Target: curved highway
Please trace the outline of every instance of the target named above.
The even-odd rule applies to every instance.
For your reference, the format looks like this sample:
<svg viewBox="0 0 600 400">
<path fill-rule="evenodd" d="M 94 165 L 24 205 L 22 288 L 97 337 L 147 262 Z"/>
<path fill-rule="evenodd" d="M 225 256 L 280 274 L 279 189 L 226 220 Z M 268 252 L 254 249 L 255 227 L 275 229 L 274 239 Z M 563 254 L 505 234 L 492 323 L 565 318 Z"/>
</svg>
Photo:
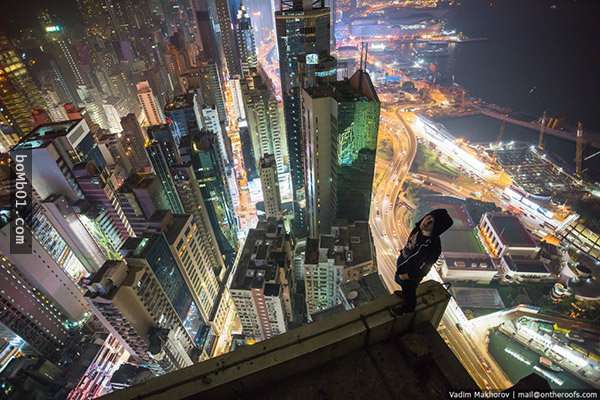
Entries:
<svg viewBox="0 0 600 400">
<path fill-rule="evenodd" d="M 409 175 L 409 170 L 416 156 L 417 142 L 415 135 L 410 127 L 410 122 L 416 115 L 408 113 L 395 112 L 382 106 L 379 135 L 380 147 L 383 140 L 387 140 L 391 145 L 394 154 L 390 160 L 378 155 L 376 168 L 377 178 L 374 189 L 370 222 L 374 244 L 376 248 L 378 270 L 389 291 L 397 290 L 398 286 L 394 281 L 396 259 L 412 228 L 409 224 L 411 214 L 415 212 L 414 207 L 405 199 L 404 188 L 405 182 Z M 505 389 L 512 384 L 487 352 L 487 345 L 481 341 L 475 342 L 468 332 L 470 324 L 452 297 L 443 317 L 439 330 L 451 349 L 479 386 L 486 389 Z M 427 279 L 433 279 L 442 282 L 441 277 L 433 267 Z"/>
</svg>

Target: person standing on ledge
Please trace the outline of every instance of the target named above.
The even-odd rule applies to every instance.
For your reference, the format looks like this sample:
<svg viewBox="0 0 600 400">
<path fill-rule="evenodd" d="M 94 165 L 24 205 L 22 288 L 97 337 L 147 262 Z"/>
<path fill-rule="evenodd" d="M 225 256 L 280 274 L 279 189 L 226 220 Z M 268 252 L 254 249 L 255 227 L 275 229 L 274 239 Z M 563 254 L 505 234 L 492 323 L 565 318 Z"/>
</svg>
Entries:
<svg viewBox="0 0 600 400">
<path fill-rule="evenodd" d="M 433 265 L 438 259 L 441 253 L 441 242 L 439 236 L 453 225 L 453 221 L 446 209 L 434 209 L 417 222 L 415 227 L 411 232 L 405 246 L 401 251 L 396 264 L 397 268 L 395 276 L 395 281 L 401 286 L 402 290 L 394 292 L 402 297 L 404 301 L 400 311 L 405 313 L 414 312 L 416 305 L 416 290 L 420 282 L 428 273 Z"/>
</svg>

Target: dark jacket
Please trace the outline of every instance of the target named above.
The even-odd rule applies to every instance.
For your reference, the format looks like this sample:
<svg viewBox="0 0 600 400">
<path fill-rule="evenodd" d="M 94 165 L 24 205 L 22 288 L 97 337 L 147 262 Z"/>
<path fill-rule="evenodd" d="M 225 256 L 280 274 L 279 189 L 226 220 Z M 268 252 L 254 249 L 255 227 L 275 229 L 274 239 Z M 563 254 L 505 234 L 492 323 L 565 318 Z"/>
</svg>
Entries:
<svg viewBox="0 0 600 400">
<path fill-rule="evenodd" d="M 420 231 L 419 226 L 424 217 L 416 223 L 416 227 L 412 230 L 406 245 L 402 250 L 397 260 L 396 281 L 400 274 L 408 274 L 409 278 L 413 280 L 420 281 L 430 270 L 441 254 L 441 244 L 439 236 L 453 225 L 453 220 L 445 209 L 435 209 L 428 214 L 434 216 L 434 223 L 432 235 L 426 238 Z"/>
</svg>

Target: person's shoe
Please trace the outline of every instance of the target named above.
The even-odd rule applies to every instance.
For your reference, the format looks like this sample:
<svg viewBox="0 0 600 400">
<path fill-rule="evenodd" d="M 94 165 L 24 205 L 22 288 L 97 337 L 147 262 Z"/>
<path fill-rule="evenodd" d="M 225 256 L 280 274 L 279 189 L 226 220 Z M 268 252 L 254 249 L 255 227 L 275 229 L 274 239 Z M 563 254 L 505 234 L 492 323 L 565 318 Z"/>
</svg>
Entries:
<svg viewBox="0 0 600 400">
<path fill-rule="evenodd" d="M 400 297 L 402 297 L 402 292 L 401 290 L 397 290 L 393 292 L 395 293 L 394 294 Z"/>
<path fill-rule="evenodd" d="M 411 309 L 404 305 L 400 306 L 397 306 L 391 309 L 392 314 L 396 317 L 406 314 L 414 313 L 414 309 Z"/>
<path fill-rule="evenodd" d="M 411 308 L 405 305 L 404 305 L 400 308 L 399 312 L 403 314 L 414 313 L 415 311 L 415 309 L 413 308 Z"/>
</svg>

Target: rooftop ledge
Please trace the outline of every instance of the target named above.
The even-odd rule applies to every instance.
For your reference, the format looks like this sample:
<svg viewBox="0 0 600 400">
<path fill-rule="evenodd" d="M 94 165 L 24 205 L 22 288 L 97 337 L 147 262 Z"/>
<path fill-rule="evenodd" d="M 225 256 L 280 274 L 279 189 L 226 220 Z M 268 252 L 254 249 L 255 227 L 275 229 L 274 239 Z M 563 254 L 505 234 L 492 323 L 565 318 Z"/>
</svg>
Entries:
<svg viewBox="0 0 600 400">
<path fill-rule="evenodd" d="M 450 295 L 438 282 L 428 281 L 419 286 L 417 309 L 414 314 L 396 314 L 402 300 L 396 295 L 383 296 L 363 306 L 293 330 L 279 336 L 150 380 L 145 383 L 106 395 L 101 399 L 108 400 L 141 399 L 164 400 L 187 399 L 336 399 L 340 398 L 417 399 L 445 398 L 449 390 L 476 389 L 476 385 L 435 330 L 449 301 Z"/>
</svg>

